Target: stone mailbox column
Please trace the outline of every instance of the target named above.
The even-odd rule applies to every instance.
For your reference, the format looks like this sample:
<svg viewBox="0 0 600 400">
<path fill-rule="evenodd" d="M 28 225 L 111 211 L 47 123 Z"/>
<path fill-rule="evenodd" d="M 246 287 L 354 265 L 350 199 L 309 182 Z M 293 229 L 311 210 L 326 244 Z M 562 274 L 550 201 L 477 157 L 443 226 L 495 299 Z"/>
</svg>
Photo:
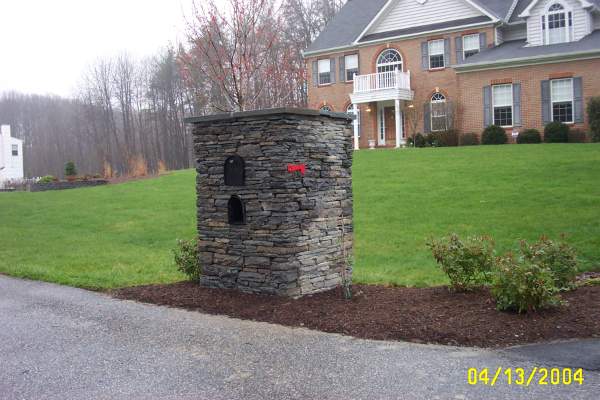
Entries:
<svg viewBox="0 0 600 400">
<path fill-rule="evenodd" d="M 186 121 L 193 125 L 194 150 L 197 161 L 197 212 L 200 258 L 203 273 L 201 284 L 206 286 L 297 297 L 334 288 L 341 284 L 344 269 L 350 277 L 353 235 L 351 170 L 353 150 L 352 118 L 347 115 L 300 109 L 274 109 L 191 118 Z"/>
</svg>

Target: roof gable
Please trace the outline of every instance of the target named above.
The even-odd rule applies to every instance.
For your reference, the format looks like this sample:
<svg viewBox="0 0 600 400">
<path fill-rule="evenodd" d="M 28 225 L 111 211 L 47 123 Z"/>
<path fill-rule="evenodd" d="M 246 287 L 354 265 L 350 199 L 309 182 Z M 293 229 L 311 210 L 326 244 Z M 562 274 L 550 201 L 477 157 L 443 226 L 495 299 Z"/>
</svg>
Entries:
<svg viewBox="0 0 600 400">
<path fill-rule="evenodd" d="M 467 0 L 428 0 L 424 1 L 412 0 L 391 0 L 385 7 L 385 12 L 383 12 L 370 24 L 369 28 L 365 31 L 363 36 L 429 25 L 433 22 L 440 23 L 457 20 L 480 17 L 484 15 L 488 15 L 494 18 L 489 12 Z"/>
<path fill-rule="evenodd" d="M 525 9 L 522 13 L 519 14 L 519 17 L 525 18 L 530 16 L 531 12 L 535 6 L 539 3 L 540 0 L 533 0 Z M 595 0 L 577 0 L 581 5 L 582 8 L 589 8 L 594 7 Z"/>
</svg>

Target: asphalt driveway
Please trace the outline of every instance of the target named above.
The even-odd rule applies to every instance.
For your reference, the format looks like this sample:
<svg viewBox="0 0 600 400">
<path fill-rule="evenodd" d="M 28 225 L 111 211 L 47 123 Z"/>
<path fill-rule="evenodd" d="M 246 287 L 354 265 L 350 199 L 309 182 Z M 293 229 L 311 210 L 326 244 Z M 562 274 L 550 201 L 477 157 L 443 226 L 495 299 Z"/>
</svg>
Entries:
<svg viewBox="0 0 600 400">
<path fill-rule="evenodd" d="M 0 276 L 0 399 L 335 399 L 598 399 L 600 388 L 600 342 L 592 340 L 550 347 L 560 350 L 552 352 L 546 347 L 528 347 L 499 351 L 362 340 L 336 335 L 214 316 L 112 299 L 105 295 L 51 284 L 21 280 Z M 584 367 L 584 385 L 522 387 L 499 382 L 493 387 L 467 384 L 467 369 L 474 368 L 522 367 L 530 371 L 535 366 L 578 366 Z M 575 356 L 582 350 L 582 357 Z"/>
</svg>

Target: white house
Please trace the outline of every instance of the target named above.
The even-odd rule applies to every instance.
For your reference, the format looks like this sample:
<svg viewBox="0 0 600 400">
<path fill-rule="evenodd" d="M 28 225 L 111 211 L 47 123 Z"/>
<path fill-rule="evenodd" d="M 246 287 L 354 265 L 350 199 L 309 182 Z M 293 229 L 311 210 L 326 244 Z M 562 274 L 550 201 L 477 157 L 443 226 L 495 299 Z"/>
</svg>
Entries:
<svg viewBox="0 0 600 400">
<path fill-rule="evenodd" d="M 14 180 L 23 179 L 24 175 L 23 160 L 23 151 L 22 140 L 11 137 L 10 125 L 0 125 L 0 188 L 2 188 L 5 182 L 9 180 Z"/>
</svg>

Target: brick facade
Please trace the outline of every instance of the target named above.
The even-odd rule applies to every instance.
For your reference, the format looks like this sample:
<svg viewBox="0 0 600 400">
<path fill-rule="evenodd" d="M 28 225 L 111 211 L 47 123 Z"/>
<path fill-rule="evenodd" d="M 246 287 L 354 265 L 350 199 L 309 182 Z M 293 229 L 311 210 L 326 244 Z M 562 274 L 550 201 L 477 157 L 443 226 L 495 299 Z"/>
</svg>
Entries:
<svg viewBox="0 0 600 400">
<path fill-rule="evenodd" d="M 581 77 L 583 85 L 584 111 L 585 124 L 572 124 L 572 129 L 589 129 L 585 106 L 591 97 L 600 95 L 600 59 L 584 60 L 501 69 L 463 73 L 457 74 L 457 78 L 459 90 L 459 101 L 462 111 L 462 116 L 459 120 L 458 129 L 462 132 L 469 132 L 480 133 L 484 126 L 482 88 L 487 85 L 506 82 L 521 84 L 521 114 L 522 122 L 521 127 L 514 127 L 516 131 L 531 128 L 543 131 L 541 95 L 541 81 L 545 80 L 572 77 Z"/>
<path fill-rule="evenodd" d="M 336 71 L 337 80 L 334 84 L 314 86 L 311 65 L 314 60 L 334 57 L 338 60 L 342 55 L 359 54 L 360 75 L 375 73 L 377 57 L 385 48 L 394 48 L 402 55 L 404 71 L 411 71 L 411 88 L 414 92 L 414 105 L 422 107 L 437 90 L 444 94 L 448 100 L 456 103 L 456 128 L 463 133 L 471 132 L 480 134 L 484 127 L 482 90 L 483 86 L 501 83 L 522 83 L 521 108 L 522 127 L 514 129 L 536 128 L 543 130 L 541 114 L 541 80 L 572 76 L 582 77 L 585 102 L 591 97 L 600 94 L 600 59 L 596 59 L 481 71 L 464 72 L 458 73 L 450 67 L 440 70 L 421 70 L 421 43 L 433 39 L 450 38 L 450 65 L 456 64 L 455 38 L 469 34 L 486 32 L 487 47 L 493 47 L 495 40 L 495 29 L 491 25 L 484 28 L 450 32 L 442 35 L 426 36 L 410 39 L 391 41 L 386 43 L 361 47 L 349 51 L 328 53 L 306 59 L 309 85 L 308 92 L 309 108 L 318 109 L 327 104 L 333 111 L 344 112 L 350 104 L 350 95 L 353 90 L 353 82 L 339 82 L 339 71 Z M 368 148 L 368 139 L 377 139 L 377 103 L 359 104 L 361 115 L 361 127 L 360 148 Z M 585 124 L 574 124 L 574 128 L 587 129 L 587 115 Z M 425 129 L 422 118 L 417 129 L 420 133 Z M 404 131 L 408 135 L 408 128 L 405 120 Z"/>
</svg>

